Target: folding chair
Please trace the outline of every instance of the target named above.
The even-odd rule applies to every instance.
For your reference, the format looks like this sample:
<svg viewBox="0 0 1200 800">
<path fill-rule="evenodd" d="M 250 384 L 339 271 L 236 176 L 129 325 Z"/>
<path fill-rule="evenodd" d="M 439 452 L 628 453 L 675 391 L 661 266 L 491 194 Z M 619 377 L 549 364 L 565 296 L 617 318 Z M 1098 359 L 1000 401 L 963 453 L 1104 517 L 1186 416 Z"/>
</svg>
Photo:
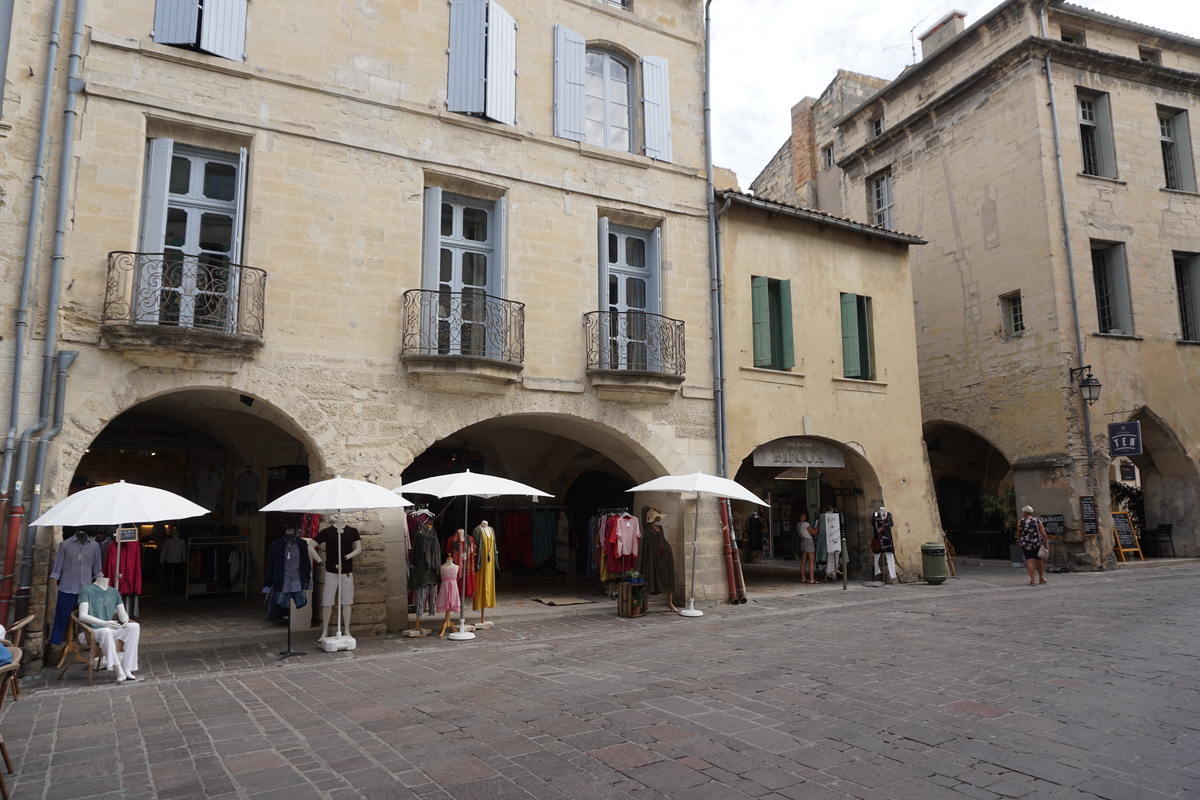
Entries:
<svg viewBox="0 0 1200 800">
<path fill-rule="evenodd" d="M 88 678 L 89 686 L 93 685 L 94 671 L 103 653 L 96 640 L 94 631 L 80 620 L 76 611 L 71 614 L 66 643 L 57 668 L 61 668 L 57 679 L 62 680 L 68 668 L 77 662 L 86 663 L 88 667 Z M 119 641 L 116 644 L 118 652 L 123 652 L 123 643 Z"/>
<path fill-rule="evenodd" d="M 14 682 L 23 657 L 23 649 L 16 647 L 9 647 L 12 657 L 12 663 L 0 667 L 0 709 L 2 709 L 4 697 L 6 696 L 10 683 Z M 3 759 L 5 767 L 10 775 L 15 772 L 2 735 L 0 735 L 0 755 Z M 9 794 L 2 772 L 0 775 L 0 798 L 8 800 Z"/>
<path fill-rule="evenodd" d="M 12 648 L 21 648 L 25 627 L 35 618 L 32 614 L 14 623 L 6 631 L 6 638 L 0 639 L 0 643 Z M 19 699 L 19 674 L 14 674 L 4 688 L 0 688 L 0 694 L 11 688 L 12 699 L 15 701 Z M 0 702 L 2 702 L 2 696 L 0 696 Z"/>
</svg>

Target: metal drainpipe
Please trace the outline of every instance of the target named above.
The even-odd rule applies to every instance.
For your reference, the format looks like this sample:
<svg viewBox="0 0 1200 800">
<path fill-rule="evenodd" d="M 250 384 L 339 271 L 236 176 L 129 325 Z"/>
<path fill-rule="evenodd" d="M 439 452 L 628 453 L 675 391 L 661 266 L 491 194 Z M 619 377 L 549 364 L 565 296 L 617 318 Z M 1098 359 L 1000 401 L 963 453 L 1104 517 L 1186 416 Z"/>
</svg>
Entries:
<svg viewBox="0 0 1200 800">
<path fill-rule="evenodd" d="M 1075 269 L 1070 233 L 1061 142 L 1054 82 L 1050 57 L 1048 52 L 1043 59 L 1048 86 L 1054 138 L 1061 218 L 1066 252 L 1078 365 L 1084 366 L 1084 344 L 1081 329 L 1076 288 Z M 1080 399 L 1084 417 L 1084 435 L 1088 468 L 1088 487 L 1095 491 L 1094 476 L 1094 456 L 1090 433 L 1091 423 L 1089 406 L 1080 393 Z M 1051 0 L 1044 0 L 1038 11 L 1040 33 L 1043 38 L 1047 38 L 1045 10 Z"/>
<path fill-rule="evenodd" d="M 707 193 L 708 228 L 711 289 L 714 389 L 718 476 L 725 477 L 728 471 L 727 458 L 724 360 L 723 355 L 723 303 L 720 262 L 717 246 L 714 176 L 711 136 L 711 20 L 710 9 L 712 0 L 706 0 L 705 8 L 704 67 L 704 127 Z"/>
<path fill-rule="evenodd" d="M 60 351 L 57 356 L 57 382 L 55 396 L 53 427 L 39 440 L 34 475 L 34 490 L 31 498 L 29 516 L 31 521 L 38 518 L 40 511 L 41 483 L 45 468 L 46 456 L 50 443 L 62 430 L 64 413 L 67 378 L 67 371 L 79 355 L 78 351 Z M 33 560 L 32 556 L 37 529 L 30 525 L 26 529 L 20 581 L 15 601 L 15 618 L 19 619 L 27 615 L 29 602 Z"/>
<path fill-rule="evenodd" d="M 20 292 L 16 318 L 10 400 L 9 421 L 0 468 L 0 527 L 7 516 L 13 460 L 19 417 L 30 289 L 37 249 L 41 200 L 45 179 L 45 166 L 54 83 L 54 70 L 58 52 L 64 0 L 55 0 L 47 50 L 34 172 L 31 183 L 30 208 L 26 232 L 26 241 Z M 5 544 L 0 596 L 0 621 L 6 620 L 3 614 L 11 598 L 12 573 L 17 551 L 17 537 L 12 535 Z"/>
<path fill-rule="evenodd" d="M 58 314 L 65 238 L 69 206 L 69 192 L 78 96 L 85 86 L 84 82 L 80 79 L 86 0 L 75 0 L 74 23 L 69 59 L 66 100 L 64 111 L 59 178 L 56 202 L 56 220 L 46 306 L 46 321 L 40 408 L 47 409 L 53 383 Z M 23 488 L 21 482 L 27 457 L 30 436 L 46 424 L 44 411 L 38 424 L 29 428 L 22 437 L 18 458 L 18 470 L 14 483 L 13 506 L 9 521 L 9 536 L 13 535 L 14 527 L 19 529 L 20 515 L 17 511 L 18 499 L 23 499 Z M 32 565 L 32 538 L 28 533 L 25 538 L 25 549 L 22 555 L 22 571 L 15 600 L 16 610 L 27 612 Z M 41 474 L 34 475 L 34 484 L 40 489 Z"/>
</svg>

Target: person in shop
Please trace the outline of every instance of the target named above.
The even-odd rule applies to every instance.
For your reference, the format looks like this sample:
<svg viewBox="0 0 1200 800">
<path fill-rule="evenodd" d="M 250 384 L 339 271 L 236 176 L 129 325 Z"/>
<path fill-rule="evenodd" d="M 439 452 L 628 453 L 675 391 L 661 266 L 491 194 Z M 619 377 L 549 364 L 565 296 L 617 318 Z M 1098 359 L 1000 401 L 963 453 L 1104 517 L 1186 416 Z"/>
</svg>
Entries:
<svg viewBox="0 0 1200 800">
<path fill-rule="evenodd" d="M 329 624 L 335 604 L 341 606 L 341 626 L 344 633 L 348 635 L 354 596 L 353 558 L 362 552 L 361 536 L 357 528 L 344 526 L 339 530 L 334 524 L 320 531 L 315 540 L 317 547 L 324 546 L 325 578 L 322 600 L 322 627 L 318 642 L 328 637 Z"/>
<path fill-rule="evenodd" d="M 178 592 L 182 592 L 182 581 L 186 579 L 187 542 L 179 536 L 177 530 L 172 526 L 160 546 L 161 576 L 167 583 L 169 595 L 173 596 Z"/>
<path fill-rule="evenodd" d="M 140 636 L 139 623 L 131 621 L 117 589 L 111 586 L 107 577 L 102 574 L 93 583 L 81 589 L 78 600 L 78 617 L 81 622 L 91 628 L 109 671 L 115 671 L 118 683 L 126 684 L 145 680 L 134 673 L 138 670 L 138 644 Z M 122 650 L 118 651 L 117 642 L 122 643 Z"/>
<path fill-rule="evenodd" d="M 880 561 L 882 555 L 886 563 L 891 581 L 898 581 L 895 565 L 894 544 L 892 532 L 895 523 L 891 514 L 882 506 L 873 514 L 873 536 L 871 544 L 871 549 L 874 554 L 874 573 L 876 580 L 880 580 L 883 574 L 881 570 Z"/>
<path fill-rule="evenodd" d="M 801 511 L 797 525 L 800 546 L 802 583 L 816 584 L 815 573 L 816 543 L 814 537 L 818 533 L 819 526 L 810 525 L 808 518 L 808 511 Z"/>
</svg>

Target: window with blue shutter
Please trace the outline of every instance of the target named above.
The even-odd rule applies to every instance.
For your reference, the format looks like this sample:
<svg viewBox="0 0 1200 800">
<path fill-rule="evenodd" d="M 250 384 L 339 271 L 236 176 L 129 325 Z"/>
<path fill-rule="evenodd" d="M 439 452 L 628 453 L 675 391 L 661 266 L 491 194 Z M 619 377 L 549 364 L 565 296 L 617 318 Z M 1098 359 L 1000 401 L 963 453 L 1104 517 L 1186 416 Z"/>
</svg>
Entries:
<svg viewBox="0 0 1200 800">
<path fill-rule="evenodd" d="M 153 38 L 158 43 L 188 48 L 236 61 L 244 60 L 247 13 L 247 0 L 156 0 Z"/>
<path fill-rule="evenodd" d="M 448 56 L 447 109 L 454 112 L 478 115 L 505 124 L 514 125 L 516 121 L 516 20 L 493 0 L 450 0 L 450 41 Z"/>
</svg>

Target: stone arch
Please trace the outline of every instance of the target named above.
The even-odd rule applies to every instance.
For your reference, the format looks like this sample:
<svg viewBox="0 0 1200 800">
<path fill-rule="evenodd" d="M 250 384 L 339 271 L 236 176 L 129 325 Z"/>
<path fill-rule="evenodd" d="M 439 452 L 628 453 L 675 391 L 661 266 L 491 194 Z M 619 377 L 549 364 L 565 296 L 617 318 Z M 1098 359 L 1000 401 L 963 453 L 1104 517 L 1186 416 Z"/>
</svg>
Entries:
<svg viewBox="0 0 1200 800">
<path fill-rule="evenodd" d="M 1200 506 L 1200 470 L 1182 441 L 1168 422 L 1150 408 L 1143 406 L 1130 416 L 1130 421 L 1141 421 L 1143 445 L 1143 455 L 1130 457 L 1140 472 L 1145 505 L 1147 525 L 1171 524 L 1174 547 L 1176 555 L 1194 556 L 1200 554 L 1200 533 L 1195 518 L 1195 509 Z"/>
</svg>

